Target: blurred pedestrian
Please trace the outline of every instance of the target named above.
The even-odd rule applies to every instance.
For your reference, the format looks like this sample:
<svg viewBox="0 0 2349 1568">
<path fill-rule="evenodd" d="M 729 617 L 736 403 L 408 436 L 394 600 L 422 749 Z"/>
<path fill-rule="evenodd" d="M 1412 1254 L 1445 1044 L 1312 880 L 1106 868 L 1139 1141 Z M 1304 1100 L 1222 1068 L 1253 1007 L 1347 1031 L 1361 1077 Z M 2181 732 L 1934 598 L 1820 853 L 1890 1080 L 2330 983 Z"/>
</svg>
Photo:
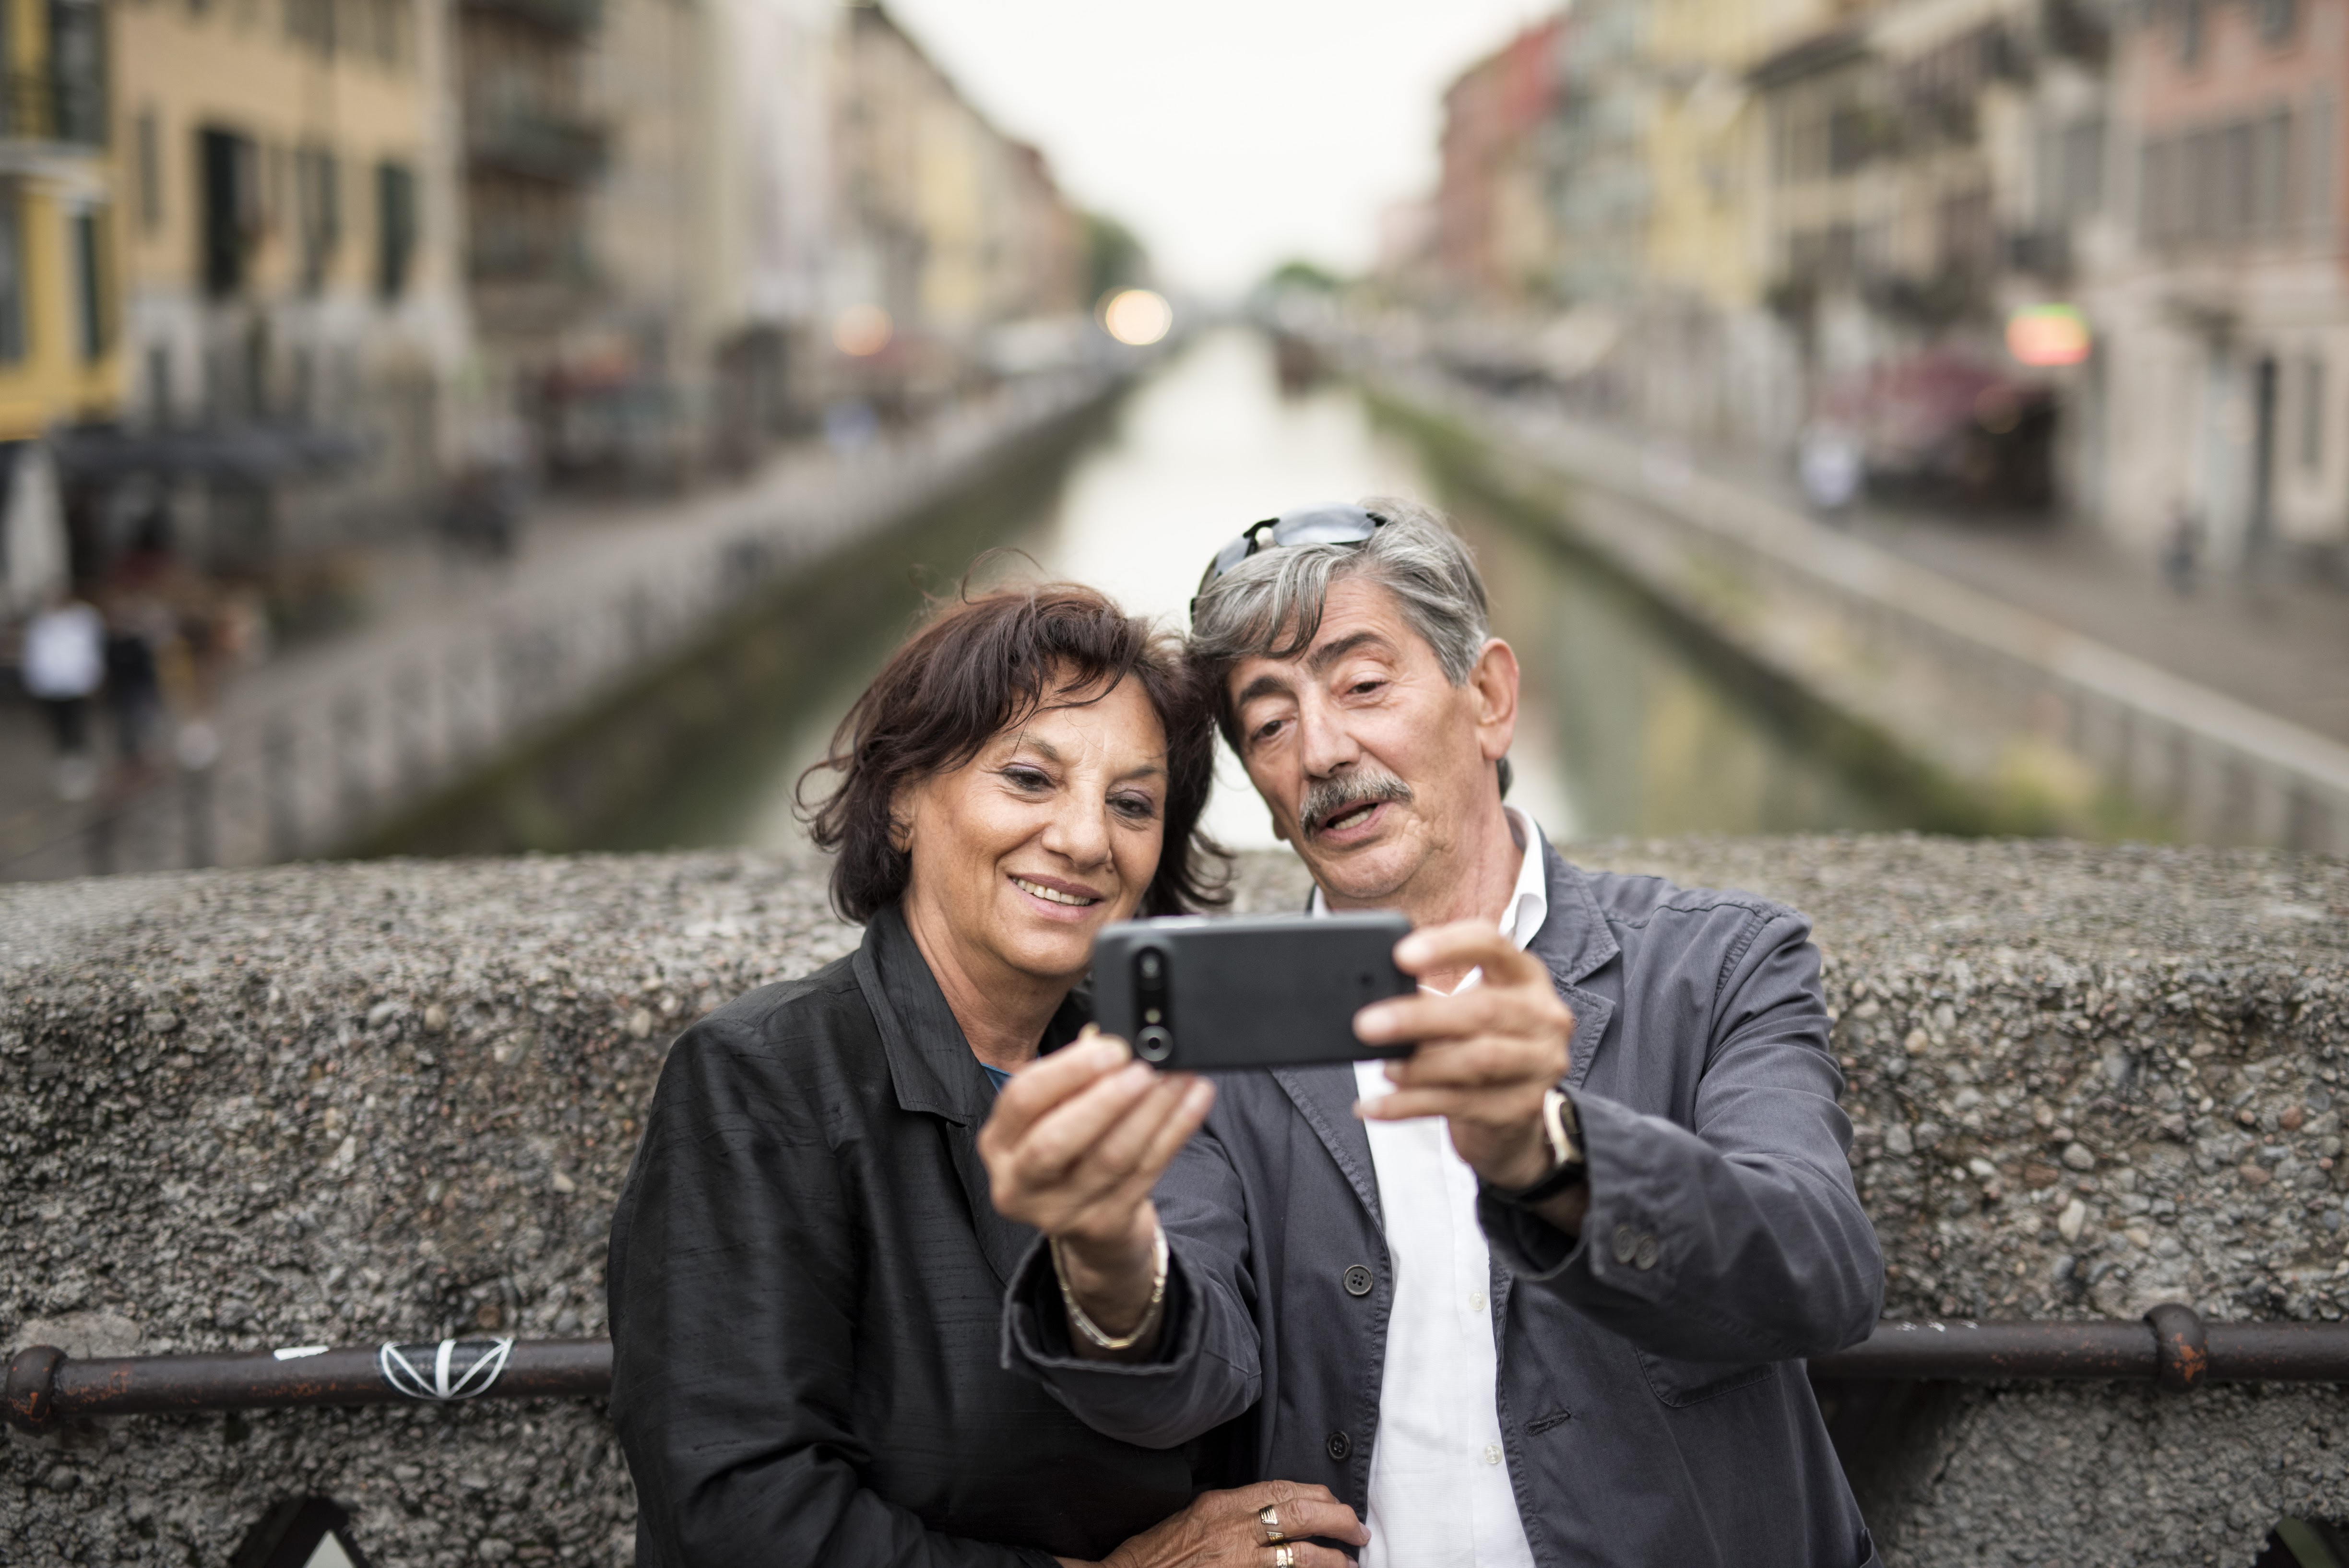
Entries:
<svg viewBox="0 0 2349 1568">
<path fill-rule="evenodd" d="M 2174 592 L 2183 596 L 2192 593 L 2197 577 L 2202 530 L 2199 516 L 2191 507 L 2180 503 L 2175 507 L 2169 538 L 2162 557 L 2164 574 Z"/>
<path fill-rule="evenodd" d="M 1798 472 L 1805 496 L 1815 510 L 1829 519 L 1841 517 L 1857 498 L 1864 474 L 1861 450 L 1854 435 L 1839 425 L 1824 421 L 1812 424 L 1804 431 L 1799 443 Z"/>
<path fill-rule="evenodd" d="M 104 621 L 96 608 L 62 586 L 53 589 L 48 603 L 32 618 L 26 629 L 21 658 L 22 680 L 28 692 L 43 709 L 51 726 L 57 749 L 54 781 L 58 797 L 70 801 L 87 799 L 96 786 L 97 770 L 89 751 L 89 716 L 93 698 L 103 686 L 106 670 Z"/>
<path fill-rule="evenodd" d="M 152 763 L 154 744 L 164 709 L 158 669 L 161 646 L 175 639 L 178 632 L 170 610 L 150 595 L 135 591 L 109 597 L 105 615 L 105 696 L 115 727 L 118 753 L 124 768 L 134 774 L 145 772 Z"/>
</svg>

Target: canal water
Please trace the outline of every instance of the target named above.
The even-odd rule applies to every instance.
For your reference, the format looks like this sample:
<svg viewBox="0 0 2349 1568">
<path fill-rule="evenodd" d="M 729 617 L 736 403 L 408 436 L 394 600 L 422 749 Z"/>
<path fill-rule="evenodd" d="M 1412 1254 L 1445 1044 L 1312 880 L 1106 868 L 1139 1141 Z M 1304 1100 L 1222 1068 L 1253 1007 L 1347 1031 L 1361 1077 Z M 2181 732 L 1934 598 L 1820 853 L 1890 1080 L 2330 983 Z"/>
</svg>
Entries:
<svg viewBox="0 0 2349 1568">
<path fill-rule="evenodd" d="M 1903 826 L 1899 805 L 1878 798 L 1682 641 L 1671 623 L 1556 538 L 1444 492 L 1405 433 L 1380 423 L 1359 394 L 1339 382 L 1284 390 L 1266 340 L 1233 327 L 1203 335 L 1125 400 L 1102 436 L 1080 452 L 1033 506 L 1006 519 L 973 577 L 979 584 L 1041 575 L 1086 581 L 1178 628 L 1206 560 L 1247 523 L 1306 503 L 1385 494 L 1422 498 L 1449 510 L 1477 554 L 1494 599 L 1495 630 L 1517 649 L 1525 680 L 1511 801 L 1532 813 L 1552 837 Z M 919 610 L 919 591 L 908 582 L 900 618 L 840 655 L 824 679 L 785 697 L 774 713 L 609 839 L 609 848 L 803 845 L 792 794 L 799 774 L 822 757 L 832 728 Z M 1268 818 L 1228 753 L 1222 753 L 1209 826 L 1226 845 L 1256 848 L 1274 844 Z M 925 561 L 931 583 L 949 586 L 972 566 L 967 530 L 950 546 L 958 558 Z"/>
</svg>

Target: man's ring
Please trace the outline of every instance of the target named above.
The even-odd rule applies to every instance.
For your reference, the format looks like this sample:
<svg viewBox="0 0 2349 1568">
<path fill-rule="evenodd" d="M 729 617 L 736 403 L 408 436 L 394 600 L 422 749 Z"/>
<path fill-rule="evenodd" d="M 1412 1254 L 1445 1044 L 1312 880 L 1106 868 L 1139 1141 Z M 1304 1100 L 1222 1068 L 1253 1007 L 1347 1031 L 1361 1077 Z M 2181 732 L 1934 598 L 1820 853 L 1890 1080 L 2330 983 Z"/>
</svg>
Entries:
<svg viewBox="0 0 2349 1568">
<path fill-rule="evenodd" d="M 1283 1536 L 1276 1505 L 1268 1503 L 1257 1511 L 1257 1516 L 1263 1527 L 1268 1542 L 1278 1543 L 1283 1540 Z M 1280 1562 L 1277 1553 L 1276 1560 L 1278 1568 L 1289 1568 L 1289 1564 Z"/>
<path fill-rule="evenodd" d="M 1273 1561 L 1273 1568 L 1295 1568 L 1296 1559 L 1294 1544 L 1283 1542 L 1276 1546 Z"/>
</svg>

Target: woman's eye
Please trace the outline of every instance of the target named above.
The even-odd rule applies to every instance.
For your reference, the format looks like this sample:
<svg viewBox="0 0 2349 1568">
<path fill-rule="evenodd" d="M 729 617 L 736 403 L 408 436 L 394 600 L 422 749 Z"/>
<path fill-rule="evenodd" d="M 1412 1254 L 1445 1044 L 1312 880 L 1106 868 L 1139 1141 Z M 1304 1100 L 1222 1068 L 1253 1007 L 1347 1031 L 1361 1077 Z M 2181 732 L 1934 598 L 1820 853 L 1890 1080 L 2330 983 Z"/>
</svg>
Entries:
<svg viewBox="0 0 2349 1568">
<path fill-rule="evenodd" d="M 1050 786 L 1050 779 L 1040 771 L 1028 768 L 1014 767 L 1004 770 L 1003 776 L 1017 788 L 1032 793 L 1041 792 Z"/>
<path fill-rule="evenodd" d="M 1113 808 L 1128 817 L 1136 820 L 1147 820 L 1155 816 L 1157 812 L 1156 801 L 1147 796 L 1120 796 L 1112 800 Z"/>
</svg>

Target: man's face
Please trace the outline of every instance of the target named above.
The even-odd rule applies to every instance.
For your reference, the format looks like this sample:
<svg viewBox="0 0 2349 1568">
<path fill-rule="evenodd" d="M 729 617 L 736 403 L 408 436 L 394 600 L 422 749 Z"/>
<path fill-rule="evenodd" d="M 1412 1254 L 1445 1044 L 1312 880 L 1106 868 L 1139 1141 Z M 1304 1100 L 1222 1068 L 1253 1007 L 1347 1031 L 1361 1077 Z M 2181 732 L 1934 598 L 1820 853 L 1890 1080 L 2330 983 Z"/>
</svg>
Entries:
<svg viewBox="0 0 2349 1568">
<path fill-rule="evenodd" d="M 1506 643 L 1489 641 L 1469 682 L 1455 687 L 1386 587 L 1344 579 L 1330 589 L 1314 642 L 1293 659 L 1245 659 L 1227 676 L 1242 762 L 1274 818 L 1278 833 L 1295 846 L 1334 906 L 1411 903 L 1413 882 L 1456 848 L 1474 813 L 1498 807 L 1494 764 L 1507 750 L 1514 726 L 1517 668 Z"/>
</svg>

